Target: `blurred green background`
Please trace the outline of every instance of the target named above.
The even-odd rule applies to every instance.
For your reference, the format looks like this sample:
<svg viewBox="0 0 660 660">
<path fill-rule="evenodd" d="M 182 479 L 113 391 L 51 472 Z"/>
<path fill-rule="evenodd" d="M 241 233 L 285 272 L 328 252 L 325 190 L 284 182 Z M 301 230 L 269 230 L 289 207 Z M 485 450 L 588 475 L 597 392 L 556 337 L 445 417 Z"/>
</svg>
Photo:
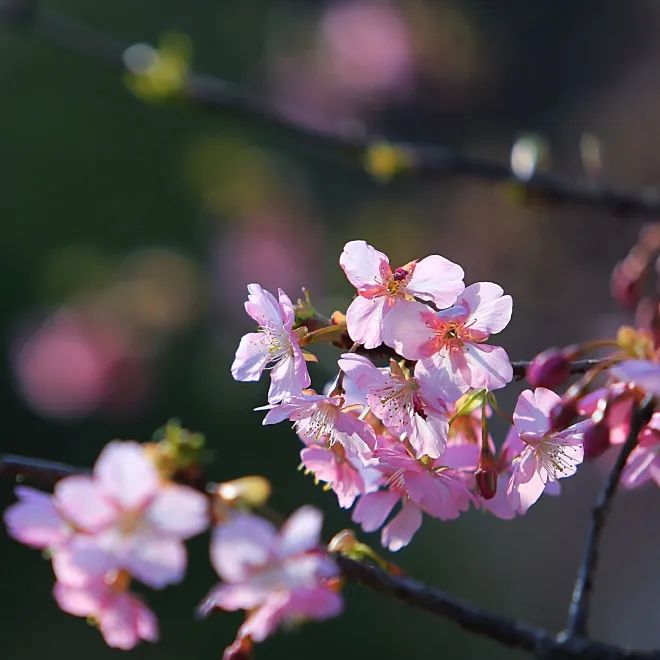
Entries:
<svg viewBox="0 0 660 660">
<path fill-rule="evenodd" d="M 500 340 L 514 359 L 527 359 L 543 348 L 610 334 L 624 319 L 608 295 L 610 267 L 633 245 L 641 223 L 591 211 L 527 204 L 507 189 L 471 181 L 448 179 L 383 186 L 361 172 L 304 148 L 288 136 L 250 121 L 177 104 L 144 103 L 129 92 L 120 76 L 24 33 L 0 30 L 0 170 L 1 450 L 90 465 L 104 443 L 115 437 L 145 440 L 171 416 L 206 434 L 215 459 L 209 471 L 217 481 L 255 472 L 267 475 L 274 485 L 274 506 L 285 512 L 310 501 L 325 510 L 327 536 L 350 524 L 349 515 L 298 471 L 298 439 L 284 426 L 263 429 L 253 408 L 264 403 L 266 386 L 234 383 L 228 369 L 240 335 L 251 327 L 241 308 L 248 281 L 285 289 L 294 298 L 305 284 L 323 312 L 345 307 L 352 293 L 336 262 L 346 240 L 366 238 L 400 264 L 436 251 L 464 266 L 467 281 L 495 280 L 514 296 L 514 319 Z M 64 0 L 44 4 L 129 43 L 156 42 L 165 31 L 178 30 L 192 39 L 195 67 L 261 92 L 315 127 L 363 123 L 379 135 L 440 143 L 506 160 L 520 135 L 538 133 L 549 143 L 551 167 L 570 176 L 585 176 L 579 145 L 585 132 L 600 140 L 602 163 L 587 174 L 631 186 L 656 184 L 660 169 L 659 4 L 651 0 L 623 3 L 612 0 L 335 2 L 243 0 L 151 0 L 98 3 Z M 608 461 L 584 466 L 559 498 L 546 498 L 523 519 L 503 523 L 473 511 L 452 524 L 429 520 L 410 546 L 394 557 L 409 573 L 487 607 L 558 630 L 562 625 L 591 502 Z M 272 638 L 257 650 L 263 658 L 502 658 L 525 657 L 463 632 L 450 624 L 349 584 L 343 617 Z M 619 497 L 607 536 L 596 595 L 592 630 L 603 639 L 643 647 L 660 646 L 657 491 L 646 489 Z M 50 595 L 52 582 L 48 562 L 5 536 L 0 537 L 0 657 L 13 660 L 115 658 L 94 629 L 58 611 Z M 201 623 L 193 621 L 192 610 L 216 580 L 207 562 L 207 537 L 191 543 L 192 570 L 183 585 L 147 595 L 161 622 L 162 643 L 137 647 L 132 657 L 161 660 L 218 658 L 239 624 L 240 615 L 216 615 Z M 332 376 L 333 351 L 327 351 L 312 375 L 318 388 Z M 12 484 L 1 483 L 0 507 L 12 501 Z M 510 407 L 520 387 L 514 384 L 501 400 Z"/>
</svg>

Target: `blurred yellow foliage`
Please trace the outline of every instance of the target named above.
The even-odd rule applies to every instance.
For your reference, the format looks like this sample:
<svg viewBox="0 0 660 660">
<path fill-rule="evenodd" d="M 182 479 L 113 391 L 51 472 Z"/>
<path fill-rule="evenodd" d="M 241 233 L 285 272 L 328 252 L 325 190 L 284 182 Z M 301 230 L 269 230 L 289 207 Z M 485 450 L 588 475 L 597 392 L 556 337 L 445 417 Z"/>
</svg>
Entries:
<svg viewBox="0 0 660 660">
<path fill-rule="evenodd" d="M 192 47 L 190 39 L 182 33 L 170 32 L 162 36 L 158 49 L 142 44 L 138 44 L 127 49 L 124 58 L 128 72 L 125 78 L 125 82 L 130 91 L 145 102 L 159 102 L 178 96 L 184 87 L 192 56 Z"/>
</svg>

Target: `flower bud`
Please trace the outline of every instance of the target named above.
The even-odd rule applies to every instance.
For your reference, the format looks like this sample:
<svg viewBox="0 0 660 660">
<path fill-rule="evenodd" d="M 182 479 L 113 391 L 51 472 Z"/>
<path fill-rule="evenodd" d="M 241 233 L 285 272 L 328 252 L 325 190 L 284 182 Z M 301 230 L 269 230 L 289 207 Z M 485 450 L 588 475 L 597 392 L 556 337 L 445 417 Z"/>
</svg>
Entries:
<svg viewBox="0 0 660 660">
<path fill-rule="evenodd" d="M 643 289 L 643 268 L 638 263 L 628 258 L 615 266 L 611 274 L 610 285 L 611 292 L 616 301 L 623 307 L 627 309 L 634 309 L 640 299 Z"/>
<path fill-rule="evenodd" d="M 226 503 L 232 505 L 236 503 L 242 503 L 252 507 L 256 507 L 264 505 L 271 493 L 271 486 L 269 481 L 262 476 L 252 475 L 225 482 L 218 484 L 216 492 L 220 499 Z"/>
<path fill-rule="evenodd" d="M 604 453 L 610 446 L 610 430 L 606 423 L 604 421 L 593 424 L 585 431 L 583 439 L 584 457 L 587 459 L 593 459 L 598 457 Z"/>
<path fill-rule="evenodd" d="M 250 660 L 253 656 L 252 652 L 253 646 L 252 639 L 248 636 L 242 636 L 244 637 L 239 637 L 228 647 L 224 651 L 223 656 L 223 660 Z"/>
<path fill-rule="evenodd" d="M 488 500 L 493 498 L 497 491 L 497 473 L 493 468 L 487 467 L 479 467 L 475 473 L 476 484 L 478 492 L 484 499 Z"/>
<path fill-rule="evenodd" d="M 527 369 L 526 376 L 529 383 L 534 387 L 539 387 L 554 388 L 564 383 L 568 378 L 570 374 L 570 362 L 566 351 L 554 348 L 550 348 L 538 354 L 532 361 Z"/>
<path fill-rule="evenodd" d="M 352 552 L 357 546 L 358 542 L 354 532 L 349 529 L 344 529 L 337 533 L 330 541 L 328 545 L 328 551 L 334 553 L 346 554 Z"/>
<path fill-rule="evenodd" d="M 564 429 L 569 426 L 576 416 L 577 414 L 577 404 L 575 398 L 564 398 L 552 408 L 550 415 L 551 429 L 555 431 Z"/>
</svg>

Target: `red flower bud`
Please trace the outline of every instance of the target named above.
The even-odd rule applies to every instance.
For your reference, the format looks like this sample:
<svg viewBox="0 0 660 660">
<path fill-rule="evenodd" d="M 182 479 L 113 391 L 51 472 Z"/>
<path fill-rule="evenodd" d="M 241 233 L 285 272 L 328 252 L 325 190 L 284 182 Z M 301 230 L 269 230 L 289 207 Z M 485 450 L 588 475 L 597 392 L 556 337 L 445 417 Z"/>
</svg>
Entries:
<svg viewBox="0 0 660 660">
<path fill-rule="evenodd" d="M 229 646 L 224 651 L 223 656 L 223 660 L 250 660 L 253 656 L 252 652 L 253 644 L 251 639 L 248 635 L 244 637 L 239 637 Z"/>
<path fill-rule="evenodd" d="M 554 388 L 564 383 L 570 375 L 570 363 L 567 352 L 559 349 L 552 348 L 544 351 L 537 355 L 532 361 L 527 369 L 526 376 L 529 383 L 534 387 L 539 387 Z"/>
<path fill-rule="evenodd" d="M 610 446 L 610 430 L 605 422 L 601 422 L 593 424 L 585 431 L 583 439 L 584 455 L 585 459 L 593 459 L 598 457 L 604 453 Z"/>
<path fill-rule="evenodd" d="M 563 399 L 552 408 L 550 415 L 551 429 L 555 431 L 564 429 L 569 426 L 577 415 L 577 402 L 573 397 L 569 398 Z"/>
<path fill-rule="evenodd" d="M 479 494 L 486 500 L 492 499 L 495 495 L 497 490 L 497 473 L 493 468 L 485 467 L 479 467 L 475 473 L 476 484 Z"/>
<path fill-rule="evenodd" d="M 643 266 L 629 258 L 617 264 L 614 268 L 611 275 L 610 284 L 611 293 L 617 302 L 626 309 L 634 309 L 639 301 L 643 291 Z"/>
</svg>

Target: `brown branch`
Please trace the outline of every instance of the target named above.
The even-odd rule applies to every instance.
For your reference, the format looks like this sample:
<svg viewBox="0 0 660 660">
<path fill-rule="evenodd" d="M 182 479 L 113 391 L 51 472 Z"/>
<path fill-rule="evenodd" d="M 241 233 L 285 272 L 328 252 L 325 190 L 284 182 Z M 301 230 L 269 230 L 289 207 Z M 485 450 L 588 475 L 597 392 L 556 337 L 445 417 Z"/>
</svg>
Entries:
<svg viewBox="0 0 660 660">
<path fill-rule="evenodd" d="M 627 459 L 637 443 L 639 432 L 652 416 L 655 406 L 655 400 L 649 395 L 633 414 L 628 436 L 606 481 L 598 497 L 593 510 L 584 553 L 578 572 L 572 596 L 565 636 L 569 639 L 585 635 L 587 631 L 587 624 L 591 596 L 603 529 Z"/>
<path fill-rule="evenodd" d="M 604 358 L 602 359 L 587 359 L 575 360 L 570 362 L 570 374 L 574 375 L 579 374 L 583 374 L 590 370 L 603 364 L 611 358 Z M 513 373 L 515 379 L 519 380 L 525 378 L 527 370 L 532 362 L 530 361 L 518 360 L 520 361 L 512 361 Z"/>
<path fill-rule="evenodd" d="M 526 650 L 541 658 L 596 660 L 648 660 L 660 658 L 660 651 L 639 651 L 623 649 L 584 638 L 566 640 L 529 624 L 492 613 L 448 594 L 434 587 L 430 587 L 408 577 L 394 575 L 376 566 L 337 555 L 336 559 L 345 578 L 397 599 L 405 603 L 454 622 L 470 632 L 481 635 L 507 646 Z"/>
<path fill-rule="evenodd" d="M 445 146 L 386 141 L 402 153 L 406 164 L 395 178 L 465 177 L 483 181 L 510 185 L 528 193 L 534 200 L 588 207 L 621 216 L 654 217 L 660 215 L 660 190 L 625 191 L 586 181 L 574 181 L 549 173 L 537 172 L 529 180 L 518 177 L 507 162 L 461 153 Z M 364 128 L 326 129 L 306 125 L 269 99 L 239 89 L 223 79 L 203 74 L 189 73 L 179 98 L 195 105 L 282 129 L 299 141 L 319 149 L 324 156 L 338 156 L 352 164 L 362 166 L 365 156 L 373 145 L 383 143 L 382 137 L 369 134 Z M 0 7 L 0 18 L 11 25 L 31 28 L 36 35 L 64 49 L 119 71 L 124 71 L 123 55 L 126 45 L 29 0 L 6 0 Z"/>
</svg>

